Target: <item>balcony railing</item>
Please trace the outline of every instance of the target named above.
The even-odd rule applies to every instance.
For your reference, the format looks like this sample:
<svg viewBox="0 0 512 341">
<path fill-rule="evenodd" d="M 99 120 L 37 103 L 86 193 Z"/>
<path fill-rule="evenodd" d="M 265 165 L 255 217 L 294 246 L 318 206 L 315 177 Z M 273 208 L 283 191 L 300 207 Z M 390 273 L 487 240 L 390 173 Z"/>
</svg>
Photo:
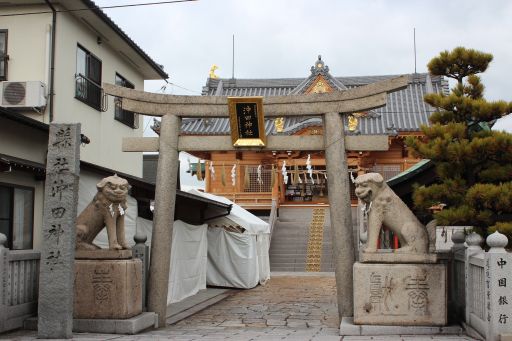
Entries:
<svg viewBox="0 0 512 341">
<path fill-rule="evenodd" d="M 109 108 L 107 108 L 106 94 L 104 94 L 103 89 L 97 84 L 83 75 L 79 74 L 75 76 L 75 98 L 81 101 L 95 109 L 99 111 L 105 111 Z"/>
</svg>

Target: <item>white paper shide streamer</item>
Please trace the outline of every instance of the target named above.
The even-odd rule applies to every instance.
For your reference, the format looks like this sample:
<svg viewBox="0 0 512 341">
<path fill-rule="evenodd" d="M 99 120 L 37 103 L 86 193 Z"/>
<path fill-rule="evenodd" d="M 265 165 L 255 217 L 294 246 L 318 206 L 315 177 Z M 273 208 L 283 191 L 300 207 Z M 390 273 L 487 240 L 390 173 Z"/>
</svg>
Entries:
<svg viewBox="0 0 512 341">
<path fill-rule="evenodd" d="M 121 205 L 122 204 L 118 204 L 118 209 L 121 216 L 123 216 L 125 213 L 125 211 Z"/>
<path fill-rule="evenodd" d="M 286 161 L 283 161 L 283 165 L 281 171 L 282 171 L 283 179 L 283 183 L 286 184 L 287 184 L 288 180 L 288 178 L 286 166 Z"/>
<path fill-rule="evenodd" d="M 235 186 L 236 184 L 236 164 L 234 164 L 231 171 L 232 186 Z"/>
<path fill-rule="evenodd" d="M 314 184 L 313 171 L 311 164 L 311 158 L 309 153 L 306 161 L 306 165 L 307 171 L 312 182 L 312 184 Z"/>
<path fill-rule="evenodd" d="M 262 175 L 262 165 L 260 165 L 262 164 L 258 165 L 257 172 L 257 181 L 260 185 L 263 184 Z"/>
<path fill-rule="evenodd" d="M 112 203 L 107 207 L 109 208 L 109 212 L 113 218 L 115 215 L 115 213 L 113 204 Z M 121 204 L 118 204 L 117 208 L 121 216 L 125 215 L 125 211 Z"/>
<path fill-rule="evenodd" d="M 215 169 L 213 163 L 213 161 L 210 161 L 209 168 L 212 180 L 215 180 Z"/>
</svg>

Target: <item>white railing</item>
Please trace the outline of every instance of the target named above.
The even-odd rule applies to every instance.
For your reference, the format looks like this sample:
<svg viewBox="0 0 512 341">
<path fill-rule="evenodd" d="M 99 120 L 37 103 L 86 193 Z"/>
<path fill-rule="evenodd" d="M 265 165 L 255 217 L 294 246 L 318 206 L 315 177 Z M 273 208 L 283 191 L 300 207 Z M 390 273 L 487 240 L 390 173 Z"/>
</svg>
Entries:
<svg viewBox="0 0 512 341">
<path fill-rule="evenodd" d="M 485 296 L 486 292 L 485 287 L 484 264 L 484 252 L 473 255 L 470 255 L 468 259 L 467 269 L 468 273 L 466 286 L 468 295 L 466 305 L 467 313 L 466 311 L 467 322 L 469 325 L 474 327 L 480 334 L 485 335 L 487 326 L 486 319 L 486 300 Z"/>
<path fill-rule="evenodd" d="M 512 278 L 512 253 L 506 251 L 505 247 L 508 241 L 506 236 L 497 232 L 487 237 L 486 243 L 489 248 L 487 252 L 482 249 L 483 238 L 475 233 L 470 233 L 464 240 L 464 235 L 457 234 L 451 238 L 454 242 L 453 253 L 451 291 L 452 301 L 455 307 L 454 311 L 458 317 L 463 316 L 466 324 L 484 337 L 489 341 L 495 341 L 500 340 L 500 335 L 512 333 Z M 467 248 L 463 245 L 465 240 Z"/>
<path fill-rule="evenodd" d="M 5 247 L 6 239 L 5 235 L 0 234 L 0 332 L 4 332 L 10 330 L 22 327 L 25 319 L 37 313 L 38 285 L 40 252 L 33 250 L 10 250 Z"/>
</svg>

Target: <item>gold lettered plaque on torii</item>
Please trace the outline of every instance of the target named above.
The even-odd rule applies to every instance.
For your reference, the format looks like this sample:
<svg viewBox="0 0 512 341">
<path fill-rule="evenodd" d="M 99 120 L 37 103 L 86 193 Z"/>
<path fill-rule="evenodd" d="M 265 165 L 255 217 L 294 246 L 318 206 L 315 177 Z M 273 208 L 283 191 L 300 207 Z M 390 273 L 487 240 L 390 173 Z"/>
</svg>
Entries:
<svg viewBox="0 0 512 341">
<path fill-rule="evenodd" d="M 264 147 L 266 144 L 266 140 L 264 120 L 263 109 L 263 97 L 228 97 L 228 102 L 230 118 L 230 123 L 232 143 L 234 147 Z"/>
</svg>

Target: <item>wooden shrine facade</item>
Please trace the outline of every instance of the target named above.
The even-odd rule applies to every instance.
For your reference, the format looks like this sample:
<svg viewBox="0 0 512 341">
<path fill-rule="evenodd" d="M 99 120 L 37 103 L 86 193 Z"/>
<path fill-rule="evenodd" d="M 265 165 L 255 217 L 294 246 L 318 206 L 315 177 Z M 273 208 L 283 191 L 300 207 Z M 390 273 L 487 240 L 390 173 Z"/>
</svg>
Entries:
<svg viewBox="0 0 512 341">
<path fill-rule="evenodd" d="M 249 209 L 269 209 L 273 195 L 279 198 L 280 205 L 328 204 L 327 184 L 324 151 L 303 151 L 299 150 L 281 151 L 247 151 L 191 151 L 193 155 L 203 160 L 201 177 L 205 182 L 205 191 L 226 197 Z M 403 140 L 408 136 L 421 136 L 420 126 L 427 123 L 433 109 L 423 102 L 423 96 L 428 93 L 448 91 L 448 84 L 443 78 L 424 74 L 409 75 L 409 83 L 405 89 L 388 94 L 386 107 L 358 112 L 343 117 L 347 139 L 351 136 L 381 135 L 388 140 L 389 149 L 385 151 L 369 151 L 349 149 L 347 153 L 348 168 L 354 177 L 367 172 L 378 172 L 388 179 L 409 168 L 419 161 L 410 154 Z M 311 75 L 304 79 L 231 79 L 209 78 L 203 90 L 203 96 L 273 96 L 324 93 L 355 88 L 396 77 L 401 75 L 352 77 L 333 77 L 320 57 L 311 68 Z M 324 135 L 321 118 L 303 116 L 297 117 L 287 116 L 283 117 L 268 117 L 265 121 L 265 130 L 268 136 L 299 136 Z M 182 121 L 181 135 L 193 137 L 229 135 L 229 118 L 190 118 Z M 192 174 L 197 173 L 197 164 L 191 164 Z M 352 204 L 356 205 L 357 201 L 351 189 Z M 233 183 L 231 173 L 235 164 L 235 178 Z M 312 171 L 307 170 L 308 154 Z M 288 177 L 285 185 L 284 177 L 286 173 Z M 282 172 L 284 163 L 287 173 Z"/>
</svg>

